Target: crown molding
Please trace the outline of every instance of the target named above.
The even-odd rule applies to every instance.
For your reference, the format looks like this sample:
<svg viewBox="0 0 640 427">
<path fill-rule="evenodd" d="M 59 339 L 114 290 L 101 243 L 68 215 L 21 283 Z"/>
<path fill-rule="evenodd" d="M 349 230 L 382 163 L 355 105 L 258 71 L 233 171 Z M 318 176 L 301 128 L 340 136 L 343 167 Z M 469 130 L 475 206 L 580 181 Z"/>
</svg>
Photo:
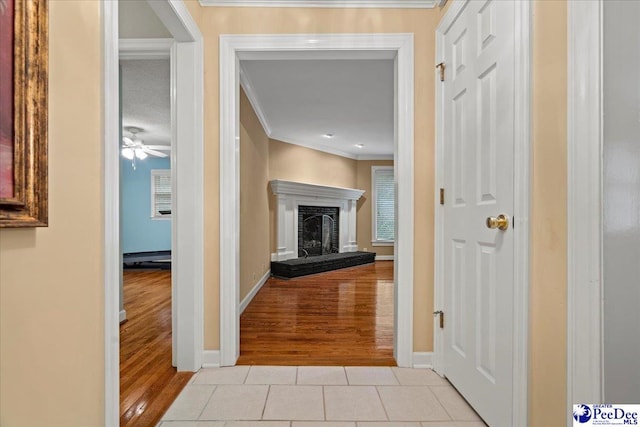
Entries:
<svg viewBox="0 0 640 427">
<path fill-rule="evenodd" d="M 435 8 L 437 4 L 441 4 L 443 0 L 342 0 L 245 0 L 199 0 L 200 6 L 225 7 L 291 7 L 314 8 L 421 8 L 426 9 Z"/>
</svg>

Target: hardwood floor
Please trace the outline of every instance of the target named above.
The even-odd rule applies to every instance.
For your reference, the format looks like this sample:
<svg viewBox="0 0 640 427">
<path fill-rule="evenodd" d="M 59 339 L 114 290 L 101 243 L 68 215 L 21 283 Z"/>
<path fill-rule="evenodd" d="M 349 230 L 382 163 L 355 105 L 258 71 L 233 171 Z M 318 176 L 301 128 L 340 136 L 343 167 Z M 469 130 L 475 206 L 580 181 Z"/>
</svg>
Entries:
<svg viewBox="0 0 640 427">
<path fill-rule="evenodd" d="M 393 261 L 379 261 L 373 264 L 287 280 L 270 278 L 241 316 L 241 339 L 239 364 L 272 365 L 361 365 L 396 366 L 393 356 Z"/>
<path fill-rule="evenodd" d="M 171 365 L 171 271 L 124 271 L 124 305 L 127 312 L 128 321 L 120 325 L 120 426 L 155 426 L 168 408 L 192 376 L 191 372 L 177 372 Z"/>
</svg>

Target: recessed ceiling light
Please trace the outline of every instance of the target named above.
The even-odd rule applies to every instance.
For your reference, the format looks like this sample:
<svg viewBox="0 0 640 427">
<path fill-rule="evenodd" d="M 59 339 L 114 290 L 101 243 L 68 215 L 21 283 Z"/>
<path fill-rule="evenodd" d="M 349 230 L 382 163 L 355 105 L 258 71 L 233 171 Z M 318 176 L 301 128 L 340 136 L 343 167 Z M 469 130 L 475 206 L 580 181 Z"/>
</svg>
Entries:
<svg viewBox="0 0 640 427">
<path fill-rule="evenodd" d="M 330 139 L 334 137 L 334 134 L 330 133 L 326 133 L 322 136 L 325 138 Z"/>
<path fill-rule="evenodd" d="M 358 148 L 363 148 L 364 146 L 364 144 L 359 143 L 354 145 Z"/>
</svg>

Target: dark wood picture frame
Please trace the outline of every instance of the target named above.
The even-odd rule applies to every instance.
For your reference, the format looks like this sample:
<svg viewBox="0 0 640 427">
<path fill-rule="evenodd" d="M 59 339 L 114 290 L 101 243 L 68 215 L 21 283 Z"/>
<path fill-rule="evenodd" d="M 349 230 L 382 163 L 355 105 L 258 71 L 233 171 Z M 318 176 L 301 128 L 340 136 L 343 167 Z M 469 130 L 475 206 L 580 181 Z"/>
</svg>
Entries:
<svg viewBox="0 0 640 427">
<path fill-rule="evenodd" d="M 14 28 L 13 47 L 13 94 L 14 98 L 13 111 L 13 193 L 8 197 L 0 198 L 0 227 L 39 227 L 48 225 L 48 0 L 14 0 L 7 3 L 13 6 Z"/>
</svg>

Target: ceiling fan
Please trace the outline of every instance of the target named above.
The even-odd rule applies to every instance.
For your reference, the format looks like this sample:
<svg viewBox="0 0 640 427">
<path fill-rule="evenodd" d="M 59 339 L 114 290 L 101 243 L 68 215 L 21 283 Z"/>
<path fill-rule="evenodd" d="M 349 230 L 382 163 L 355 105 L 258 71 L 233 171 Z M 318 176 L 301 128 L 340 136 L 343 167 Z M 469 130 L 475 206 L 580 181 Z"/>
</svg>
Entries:
<svg viewBox="0 0 640 427">
<path fill-rule="evenodd" d="M 162 145 L 147 145 L 140 139 L 136 135 L 142 131 L 141 128 L 129 126 L 124 129 L 131 134 L 131 137 L 124 136 L 122 139 L 122 150 L 121 152 L 122 156 L 132 161 L 135 169 L 135 159 L 143 160 L 149 155 L 162 158 L 166 157 L 169 155 L 158 150 L 165 150 L 170 151 L 171 147 Z"/>
</svg>

